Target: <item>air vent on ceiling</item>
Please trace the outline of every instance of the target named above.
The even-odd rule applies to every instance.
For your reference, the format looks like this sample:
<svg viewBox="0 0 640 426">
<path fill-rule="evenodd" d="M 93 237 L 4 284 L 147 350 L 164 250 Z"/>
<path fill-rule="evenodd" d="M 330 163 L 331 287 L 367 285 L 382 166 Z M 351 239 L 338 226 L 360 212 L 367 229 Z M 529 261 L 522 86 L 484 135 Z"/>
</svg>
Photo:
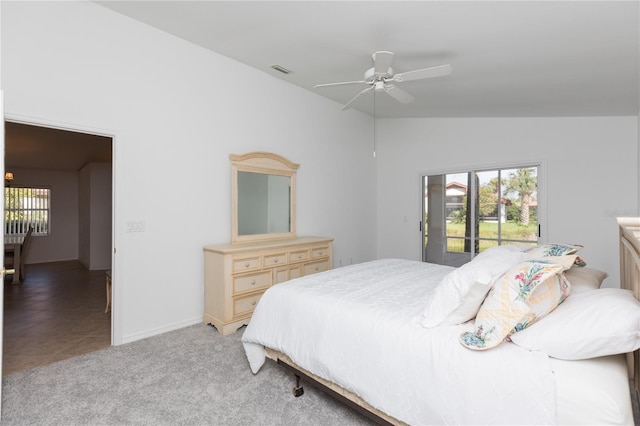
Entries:
<svg viewBox="0 0 640 426">
<path fill-rule="evenodd" d="M 293 72 L 281 66 L 276 64 L 277 65 L 272 65 L 271 68 L 284 74 L 290 74 Z"/>
</svg>

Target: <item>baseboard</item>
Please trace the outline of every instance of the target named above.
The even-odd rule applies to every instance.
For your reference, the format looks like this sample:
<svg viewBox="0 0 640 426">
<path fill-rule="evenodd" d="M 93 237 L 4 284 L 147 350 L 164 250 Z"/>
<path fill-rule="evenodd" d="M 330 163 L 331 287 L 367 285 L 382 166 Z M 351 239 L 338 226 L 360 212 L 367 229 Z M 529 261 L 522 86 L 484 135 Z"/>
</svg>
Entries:
<svg viewBox="0 0 640 426">
<path fill-rule="evenodd" d="M 162 334 L 168 332 L 200 323 L 202 323 L 202 318 L 200 315 L 199 317 L 187 320 L 182 321 L 175 323 L 152 329 L 126 335 L 123 335 L 122 344 L 129 343 L 146 338 Z"/>
</svg>

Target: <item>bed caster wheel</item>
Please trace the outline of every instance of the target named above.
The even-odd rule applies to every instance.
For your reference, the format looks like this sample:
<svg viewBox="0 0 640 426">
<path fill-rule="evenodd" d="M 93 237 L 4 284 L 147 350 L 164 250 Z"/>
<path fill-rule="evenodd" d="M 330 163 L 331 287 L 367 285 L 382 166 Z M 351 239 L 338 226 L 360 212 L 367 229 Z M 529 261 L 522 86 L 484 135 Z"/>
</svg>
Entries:
<svg viewBox="0 0 640 426">
<path fill-rule="evenodd" d="M 299 375 L 297 374 L 294 375 L 294 376 L 296 380 L 296 385 L 293 389 L 293 394 L 296 398 L 301 396 L 304 394 L 304 390 L 302 386 L 300 385 L 301 379 Z"/>
</svg>

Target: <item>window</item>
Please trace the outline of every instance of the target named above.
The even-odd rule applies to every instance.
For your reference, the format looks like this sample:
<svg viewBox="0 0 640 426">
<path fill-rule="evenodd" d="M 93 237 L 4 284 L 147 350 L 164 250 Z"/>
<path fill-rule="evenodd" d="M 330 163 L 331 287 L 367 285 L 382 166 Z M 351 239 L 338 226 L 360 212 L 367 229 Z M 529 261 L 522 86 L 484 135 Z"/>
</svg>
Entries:
<svg viewBox="0 0 640 426">
<path fill-rule="evenodd" d="M 30 225 L 34 227 L 33 235 L 48 235 L 49 231 L 50 207 L 50 189 L 44 188 L 5 187 L 5 235 L 25 235 Z"/>
<path fill-rule="evenodd" d="M 423 261 L 458 266 L 467 262 L 476 254 L 490 247 L 512 243 L 536 244 L 539 234 L 538 213 L 538 166 L 519 167 L 424 176 L 423 180 L 424 198 L 424 240 Z"/>
</svg>

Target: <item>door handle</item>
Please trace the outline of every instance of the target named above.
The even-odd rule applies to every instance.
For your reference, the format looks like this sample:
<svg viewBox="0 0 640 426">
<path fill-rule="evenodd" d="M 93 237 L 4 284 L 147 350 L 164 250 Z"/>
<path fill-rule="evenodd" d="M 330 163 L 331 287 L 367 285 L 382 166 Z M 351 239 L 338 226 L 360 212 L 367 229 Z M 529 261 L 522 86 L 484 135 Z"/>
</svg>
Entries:
<svg viewBox="0 0 640 426">
<path fill-rule="evenodd" d="M 9 274 L 7 275 L 11 275 L 15 274 L 15 269 L 9 269 L 3 268 L 2 270 L 2 274 L 3 276 Z"/>
</svg>

